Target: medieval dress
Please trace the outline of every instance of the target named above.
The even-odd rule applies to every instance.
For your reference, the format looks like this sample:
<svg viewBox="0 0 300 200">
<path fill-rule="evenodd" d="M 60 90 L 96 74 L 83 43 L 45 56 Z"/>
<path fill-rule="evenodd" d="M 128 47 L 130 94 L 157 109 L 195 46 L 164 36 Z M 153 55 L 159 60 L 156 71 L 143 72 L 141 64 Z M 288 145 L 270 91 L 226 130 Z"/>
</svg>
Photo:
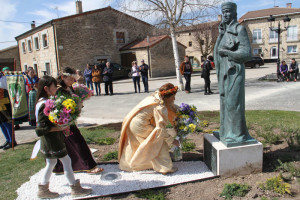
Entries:
<svg viewBox="0 0 300 200">
<path fill-rule="evenodd" d="M 69 157 L 70 156 L 72 163 L 72 167 L 74 172 L 88 172 L 94 169 L 97 165 L 87 144 L 84 138 L 81 134 L 79 129 L 78 129 L 76 125 L 72 125 L 71 124 L 70 129 L 71 134 L 67 136 L 65 134 L 64 140 Z M 63 171 L 63 166 L 60 160 L 58 160 L 58 161 L 53 171 L 53 172 L 58 173 L 62 173 Z M 58 94 L 67 95 L 65 96 L 71 95 L 71 93 L 63 88 L 59 86 L 57 93 Z"/>
<path fill-rule="evenodd" d="M 215 64 L 217 72 L 218 83 L 220 96 L 220 137 L 221 141 L 228 145 L 240 144 L 252 139 L 248 132 L 246 125 L 245 114 L 245 67 L 243 63 L 247 61 L 251 58 L 251 49 L 249 40 L 246 29 L 235 20 L 231 20 L 233 21 L 228 25 L 221 23 L 219 27 L 219 31 L 220 33 L 215 46 L 214 52 Z M 228 56 L 220 55 L 220 50 L 224 50 L 228 52 Z"/>
<path fill-rule="evenodd" d="M 174 122 L 175 113 L 175 109 L 167 109 L 157 92 L 147 97 L 143 100 L 134 108 L 131 111 L 125 118 L 122 125 L 119 147 L 119 153 L 118 157 L 120 169 L 126 171 L 137 171 L 151 169 L 161 173 L 165 173 L 170 172 L 173 166 L 169 151 L 169 145 L 171 145 L 174 139 L 166 130 L 166 126 L 170 120 L 170 122 Z"/>
</svg>

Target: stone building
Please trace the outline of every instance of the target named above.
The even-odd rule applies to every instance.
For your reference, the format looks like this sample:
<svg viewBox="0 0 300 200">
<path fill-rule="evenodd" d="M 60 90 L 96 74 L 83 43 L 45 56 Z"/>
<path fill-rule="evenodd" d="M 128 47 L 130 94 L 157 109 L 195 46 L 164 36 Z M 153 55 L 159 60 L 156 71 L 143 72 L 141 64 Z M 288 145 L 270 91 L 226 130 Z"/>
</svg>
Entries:
<svg viewBox="0 0 300 200">
<path fill-rule="evenodd" d="M 175 64 L 173 50 L 171 37 L 167 35 L 163 35 L 161 36 L 149 37 L 142 40 L 137 40 L 121 48 L 120 50 L 122 54 L 121 55 L 132 59 L 122 59 L 123 63 L 121 64 L 125 66 L 130 66 L 133 60 L 137 60 L 139 66 L 141 60 L 144 59 L 145 63 L 150 66 L 150 77 L 172 76 L 176 74 L 175 69 Z M 186 47 L 182 44 L 178 42 L 179 57 L 182 58 L 182 61 L 185 54 L 185 49 Z"/>
<path fill-rule="evenodd" d="M 278 34 L 275 32 L 269 29 L 270 25 L 267 19 L 271 14 L 276 19 L 275 24 L 276 28 L 279 20 L 281 24 L 281 28 L 284 28 L 283 19 L 287 15 L 291 20 L 288 27 L 287 26 L 287 31 L 281 32 L 280 45 L 280 60 L 285 60 L 289 61 L 292 57 L 300 60 L 299 50 L 300 46 L 299 37 L 300 12 L 300 8 L 292 8 L 292 4 L 288 3 L 286 7 L 275 7 L 261 10 L 251 11 L 242 16 L 239 20 L 240 23 L 246 27 L 250 39 L 252 50 L 252 56 L 261 56 L 267 61 L 276 61 L 278 56 Z"/>
<path fill-rule="evenodd" d="M 56 76 L 59 71 L 67 66 L 83 70 L 87 63 L 92 64 L 100 63 L 108 61 L 116 63 L 122 63 L 121 58 L 128 59 L 124 56 L 121 56 L 120 48 L 129 43 L 138 39 L 146 38 L 148 34 L 151 35 L 154 28 L 152 25 L 114 9 L 109 7 L 86 12 L 82 12 L 82 1 L 76 1 L 76 6 L 77 14 L 52 20 L 37 27 L 32 23 L 32 29 L 16 37 L 20 54 L 21 66 L 22 70 L 26 70 L 28 66 L 33 66 L 37 71 L 40 76 L 46 73 L 50 75 Z"/>
<path fill-rule="evenodd" d="M 12 46 L 5 49 L 1 50 L 0 51 L 0 70 L 2 70 L 2 68 L 6 66 L 10 67 L 11 70 L 14 70 L 14 62 L 16 62 L 16 71 L 20 71 L 21 70 L 20 63 L 20 58 L 18 48 L 18 46 Z"/>
<path fill-rule="evenodd" d="M 201 63 L 201 62 L 206 56 L 214 54 L 213 53 L 214 42 L 216 41 L 218 34 L 218 26 L 220 22 L 221 18 L 221 16 L 220 15 L 218 21 L 215 21 L 203 23 L 192 26 L 187 26 L 179 27 L 176 31 L 176 36 L 177 41 L 181 43 L 187 47 L 185 52 L 187 56 L 189 56 L 190 60 L 194 67 L 199 67 Z M 209 55 L 204 55 L 207 54 Z"/>
</svg>

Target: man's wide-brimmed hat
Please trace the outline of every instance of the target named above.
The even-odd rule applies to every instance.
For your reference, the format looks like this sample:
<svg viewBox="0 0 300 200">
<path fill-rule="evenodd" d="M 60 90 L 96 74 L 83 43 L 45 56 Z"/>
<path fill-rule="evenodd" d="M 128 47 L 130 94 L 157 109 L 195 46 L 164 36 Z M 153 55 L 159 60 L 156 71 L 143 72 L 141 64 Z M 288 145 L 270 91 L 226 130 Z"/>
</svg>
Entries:
<svg viewBox="0 0 300 200">
<path fill-rule="evenodd" d="M 221 9 L 226 8 L 234 8 L 236 11 L 237 7 L 237 4 L 233 2 L 225 2 L 223 3 L 222 3 L 221 7 L 223 8 Z"/>
</svg>

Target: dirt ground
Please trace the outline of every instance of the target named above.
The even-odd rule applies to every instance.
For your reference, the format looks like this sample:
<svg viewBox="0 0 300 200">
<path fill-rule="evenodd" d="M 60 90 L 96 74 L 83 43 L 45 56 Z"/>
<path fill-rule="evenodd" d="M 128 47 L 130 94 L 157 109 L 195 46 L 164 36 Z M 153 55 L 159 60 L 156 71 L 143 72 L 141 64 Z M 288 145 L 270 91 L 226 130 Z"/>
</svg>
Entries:
<svg viewBox="0 0 300 200">
<path fill-rule="evenodd" d="M 282 141 L 277 144 L 265 148 L 264 155 L 263 172 L 258 174 L 252 174 L 244 176 L 225 178 L 221 177 L 209 180 L 193 182 L 155 190 L 155 192 L 161 192 L 165 194 L 166 199 L 177 200 L 188 199 L 195 200 L 193 199 L 210 200 L 220 200 L 225 198 L 219 197 L 226 183 L 238 183 L 247 184 L 252 188 L 245 197 L 240 198 L 234 197 L 233 200 L 244 199 L 261 199 L 261 197 L 266 197 L 269 199 L 278 199 L 283 200 L 296 199 L 300 200 L 300 183 L 295 179 L 290 182 L 292 195 L 281 195 L 272 191 L 262 190 L 258 187 L 258 183 L 264 182 L 269 178 L 274 177 L 279 175 L 279 172 L 275 172 L 275 164 L 277 159 L 296 157 L 298 161 L 294 163 L 300 164 L 299 160 L 300 154 L 299 152 L 290 151 L 286 142 Z M 113 124 L 106 125 L 106 127 L 113 128 L 117 131 L 108 135 L 118 140 L 112 145 L 88 145 L 92 148 L 98 149 L 99 150 L 93 154 L 98 163 L 106 163 L 102 161 L 104 155 L 109 152 L 118 150 L 119 136 L 120 135 L 121 123 Z M 189 135 L 188 139 L 196 144 L 196 148 L 191 152 L 187 152 L 183 153 L 183 161 L 194 161 L 203 160 L 203 133 L 198 133 Z M 130 193 L 128 194 L 116 195 L 98 199 L 140 199 L 134 194 Z M 203 130 L 211 130 L 217 128 L 217 124 L 212 123 Z M 112 160 L 107 163 L 111 163 L 117 162 L 117 160 Z"/>
</svg>

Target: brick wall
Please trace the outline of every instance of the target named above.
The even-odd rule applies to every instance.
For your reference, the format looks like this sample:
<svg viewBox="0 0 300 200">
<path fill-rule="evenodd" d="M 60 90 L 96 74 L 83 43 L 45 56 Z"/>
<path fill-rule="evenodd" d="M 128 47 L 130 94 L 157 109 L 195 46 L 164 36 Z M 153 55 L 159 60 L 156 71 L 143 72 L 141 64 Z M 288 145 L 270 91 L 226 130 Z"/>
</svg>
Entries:
<svg viewBox="0 0 300 200">
<path fill-rule="evenodd" d="M 173 52 L 172 43 L 171 39 L 166 39 L 161 42 L 150 49 L 151 55 L 151 67 L 152 77 L 172 76 L 176 75 L 175 66 L 174 56 Z M 179 55 L 181 60 L 182 59 L 183 60 L 185 53 L 185 49 L 182 45 L 178 45 Z"/>
<path fill-rule="evenodd" d="M 247 30 L 251 45 L 252 49 L 252 53 L 254 56 L 254 51 L 253 53 L 254 48 L 261 48 L 262 50 L 264 60 L 265 59 L 271 59 L 271 50 L 272 46 L 277 48 L 279 42 L 270 40 L 270 36 L 269 23 L 266 18 L 264 19 L 259 19 L 246 21 L 242 23 L 246 28 Z M 296 58 L 299 62 L 300 60 L 300 25 L 299 27 L 300 21 L 300 16 L 299 14 L 297 15 L 288 15 L 291 19 L 290 24 L 290 26 L 297 25 L 298 32 L 297 36 L 297 40 L 289 41 L 287 39 L 287 31 L 282 32 L 281 34 L 280 41 L 281 41 L 280 46 L 280 59 L 282 60 L 286 60 L 289 62 L 291 58 Z M 262 38 L 261 42 L 255 43 L 253 41 L 253 30 L 255 29 L 261 29 L 262 34 Z M 282 22 L 281 23 L 281 27 L 284 28 L 283 21 L 284 16 L 280 17 L 274 17 L 276 18 L 275 27 L 279 26 L 278 25 L 278 21 Z M 297 53 L 288 53 L 288 46 L 293 46 L 296 45 L 297 47 Z M 277 58 L 272 58 L 275 59 Z"/>
<path fill-rule="evenodd" d="M 100 12 L 96 12 L 88 15 L 82 15 L 72 18 L 66 19 L 62 21 L 55 22 L 57 37 L 59 60 L 60 67 L 63 68 L 69 66 L 74 68 L 83 70 L 87 63 L 94 64 L 97 60 L 102 58 L 115 63 L 121 63 L 121 58 L 119 48 L 139 38 L 144 38 L 151 33 L 153 27 L 149 25 L 114 11 L 108 9 Z M 117 44 L 115 36 L 117 32 L 125 32 L 125 44 Z"/>
<path fill-rule="evenodd" d="M 16 70 L 19 71 L 21 70 L 20 63 L 20 58 L 18 50 L 18 46 L 13 46 L 8 48 L 7 48 L 0 51 L 0 59 L 15 59 L 16 61 Z M 13 63 L 11 63 L 11 70 L 13 70 Z M 1 66 L 1 62 L 0 65 L 0 67 L 2 67 L 4 66 Z"/>
</svg>

